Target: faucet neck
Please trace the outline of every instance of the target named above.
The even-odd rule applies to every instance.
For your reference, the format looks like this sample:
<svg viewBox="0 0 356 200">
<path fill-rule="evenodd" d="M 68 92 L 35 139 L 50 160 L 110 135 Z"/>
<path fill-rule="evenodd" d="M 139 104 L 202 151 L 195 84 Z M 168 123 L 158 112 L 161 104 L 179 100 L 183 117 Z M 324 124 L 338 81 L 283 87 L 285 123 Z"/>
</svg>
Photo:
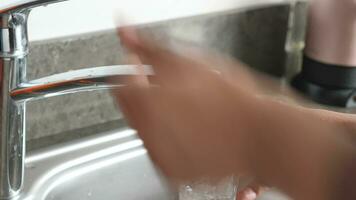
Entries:
<svg viewBox="0 0 356 200">
<path fill-rule="evenodd" d="M 21 10 L 4 13 L 0 13 L 0 199 L 10 199 L 19 194 L 23 185 L 25 150 L 25 103 L 18 104 L 9 96 L 11 91 L 15 88 L 19 87 L 26 79 L 26 72 L 28 48 L 27 21 L 29 10 Z"/>
<path fill-rule="evenodd" d="M 11 13 L 0 14 L 0 57 L 22 57 L 28 55 L 28 36 L 27 25 L 29 10 Z"/>
</svg>

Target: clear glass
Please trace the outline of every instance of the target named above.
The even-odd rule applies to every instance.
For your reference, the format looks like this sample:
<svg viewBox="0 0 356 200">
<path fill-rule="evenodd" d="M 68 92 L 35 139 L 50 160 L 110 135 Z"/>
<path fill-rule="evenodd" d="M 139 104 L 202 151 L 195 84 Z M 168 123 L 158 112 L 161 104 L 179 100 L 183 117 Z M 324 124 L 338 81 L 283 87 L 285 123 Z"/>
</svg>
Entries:
<svg viewBox="0 0 356 200">
<path fill-rule="evenodd" d="M 233 176 L 228 177 L 216 182 L 213 182 L 208 179 L 203 179 L 186 184 L 182 185 L 179 189 L 179 200 L 236 200 L 238 184 L 237 179 Z"/>
</svg>

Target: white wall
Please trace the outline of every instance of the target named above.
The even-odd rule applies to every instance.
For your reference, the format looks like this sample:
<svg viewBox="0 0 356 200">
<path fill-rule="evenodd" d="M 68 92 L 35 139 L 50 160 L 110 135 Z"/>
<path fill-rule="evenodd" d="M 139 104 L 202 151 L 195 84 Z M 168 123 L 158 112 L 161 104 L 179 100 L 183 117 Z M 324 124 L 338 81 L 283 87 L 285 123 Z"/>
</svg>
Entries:
<svg viewBox="0 0 356 200">
<path fill-rule="evenodd" d="M 263 3 L 278 3 L 288 1 L 286 0 L 71 0 L 67 2 L 63 2 L 45 7 L 37 8 L 32 11 L 29 22 L 29 28 L 30 40 L 40 40 L 67 36 L 115 28 L 115 24 L 112 16 L 122 16 L 131 23 L 144 23 L 185 16 L 190 16 L 200 14 L 237 8 L 243 8 Z M 19 0 L 0 0 L 0 6 L 5 5 Z"/>
</svg>

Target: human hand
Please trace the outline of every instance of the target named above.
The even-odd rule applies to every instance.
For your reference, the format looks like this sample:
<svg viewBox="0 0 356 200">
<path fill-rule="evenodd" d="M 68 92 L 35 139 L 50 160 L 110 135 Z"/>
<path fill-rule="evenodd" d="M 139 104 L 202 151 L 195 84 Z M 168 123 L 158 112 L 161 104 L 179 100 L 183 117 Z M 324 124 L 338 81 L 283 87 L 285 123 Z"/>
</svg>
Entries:
<svg viewBox="0 0 356 200">
<path fill-rule="evenodd" d="M 162 48 L 155 44 L 148 41 L 140 41 L 134 32 L 121 32 L 120 36 L 125 46 L 136 54 L 140 62 L 151 65 L 155 73 L 153 77 L 149 78 L 142 76 L 127 81 L 127 86 L 113 93 L 117 99 L 130 125 L 137 130 L 153 160 L 168 177 L 178 180 L 199 178 L 203 176 L 220 177 L 232 174 L 243 169 L 243 163 L 240 159 L 244 156 L 243 139 L 244 128 L 247 124 L 243 121 L 247 116 L 247 107 L 253 106 L 255 98 L 244 90 L 240 89 L 243 85 L 232 84 L 227 78 L 213 70 L 206 60 L 186 57 Z"/>
<path fill-rule="evenodd" d="M 154 77 L 137 76 L 126 81 L 126 86 L 112 92 L 120 105 L 130 125 L 137 130 L 153 160 L 165 175 L 175 180 L 187 180 L 196 179 L 206 176 L 219 178 L 229 175 L 239 173 L 254 175 L 264 183 L 278 187 L 292 196 L 301 199 L 325 199 L 331 188 L 328 184 L 323 184 L 327 179 L 331 182 L 340 171 L 333 172 L 334 162 L 342 166 L 352 150 L 336 132 L 346 132 L 336 123 L 331 123 L 323 119 L 314 112 L 308 110 L 266 99 L 258 98 L 254 95 L 255 88 L 251 79 L 240 80 L 234 72 L 231 77 L 212 70 L 217 64 L 221 66 L 234 65 L 238 68 L 240 63 L 232 63 L 216 62 L 207 55 L 188 57 L 162 48 L 154 42 L 143 40 L 127 30 L 120 33 L 122 41 L 128 49 L 133 52 L 138 61 L 152 66 L 155 73 Z M 309 181 L 305 182 L 303 174 L 309 173 Z M 281 152 L 280 144 L 285 146 Z M 184 55 L 189 55 L 188 50 Z"/>
</svg>

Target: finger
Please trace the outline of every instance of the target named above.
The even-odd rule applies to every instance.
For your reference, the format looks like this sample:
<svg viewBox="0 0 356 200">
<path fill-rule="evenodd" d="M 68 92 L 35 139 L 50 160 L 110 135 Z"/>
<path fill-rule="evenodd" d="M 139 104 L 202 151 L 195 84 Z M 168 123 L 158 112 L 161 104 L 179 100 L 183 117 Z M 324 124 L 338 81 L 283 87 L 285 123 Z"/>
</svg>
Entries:
<svg viewBox="0 0 356 200">
<path fill-rule="evenodd" d="M 129 48 L 126 54 L 126 62 L 132 65 L 137 66 L 136 71 L 137 69 L 137 76 L 130 77 L 130 78 L 125 81 L 127 81 L 127 85 L 133 85 L 148 86 L 148 82 L 147 77 L 145 73 L 144 67 L 141 60 L 137 54 Z M 118 33 L 119 35 L 123 34 L 122 38 L 127 38 L 121 41 L 125 44 L 123 45 L 129 45 L 135 43 L 136 43 L 137 37 L 135 36 L 135 32 L 129 30 L 132 30 L 128 27 L 126 32 L 120 33 L 120 29 L 118 29 Z M 126 41 L 132 41 L 130 42 L 124 42 Z"/>
<path fill-rule="evenodd" d="M 126 27 L 122 27 L 117 29 L 117 33 L 123 46 L 126 47 L 127 50 L 133 54 L 137 55 L 141 62 L 147 64 L 147 62 L 145 62 L 145 57 L 143 56 L 145 53 L 145 51 L 148 51 L 147 47 L 139 36 L 135 28 L 133 27 L 128 26 Z M 150 50 L 150 52 L 154 52 L 154 50 Z"/>
<path fill-rule="evenodd" d="M 269 189 L 266 187 L 261 186 L 256 184 L 250 186 L 253 191 L 258 195 L 259 195 L 265 191 Z"/>
<path fill-rule="evenodd" d="M 115 84 L 121 84 L 124 86 L 119 88 L 111 91 L 116 100 L 120 108 L 127 120 L 130 126 L 136 129 L 140 128 L 144 125 L 143 120 L 145 117 L 142 115 L 149 115 L 149 111 L 145 112 L 148 108 L 147 104 L 148 100 L 148 94 L 149 84 L 146 76 L 144 72 L 144 68 L 141 63 L 139 58 L 134 54 L 128 51 L 126 58 L 128 63 L 136 66 L 137 75 L 114 78 L 110 79 L 109 81 Z"/>
<path fill-rule="evenodd" d="M 254 190 L 250 188 L 247 188 L 243 190 L 238 193 L 237 200 L 256 200 L 257 198 L 257 194 Z"/>
<path fill-rule="evenodd" d="M 143 62 L 144 58 L 137 54 L 143 54 L 140 49 L 143 48 L 138 46 L 140 46 L 139 37 L 137 36 L 137 32 L 135 31 L 133 27 L 124 27 L 126 28 L 121 28 L 117 29 L 117 31 L 118 35 L 121 40 L 122 44 L 127 48 L 128 53 L 127 57 L 128 59 L 128 63 L 134 64 L 138 64 L 143 65 L 143 63 L 148 64 L 148 62 Z M 159 81 L 157 80 L 157 76 L 153 75 L 151 76 L 147 76 L 146 78 L 148 83 L 155 85 L 159 85 Z"/>
<path fill-rule="evenodd" d="M 155 79 L 164 83 L 177 83 L 177 82 L 181 83 L 184 78 L 189 74 L 191 76 L 192 74 L 201 73 L 201 69 L 209 69 L 201 63 L 203 62 L 198 62 L 194 59 L 177 53 L 171 50 L 163 48 L 161 45 L 158 45 L 153 41 L 146 38 L 139 37 L 137 33 L 134 29 L 130 28 L 121 28 L 119 32 L 120 37 L 124 44 L 131 50 L 136 53 L 144 64 L 152 65 L 155 73 Z"/>
<path fill-rule="evenodd" d="M 133 27 L 127 26 L 126 27 L 122 27 L 117 29 L 117 33 L 119 37 L 122 44 L 131 51 L 134 52 L 140 51 L 141 47 L 140 40 L 135 29 Z"/>
</svg>

